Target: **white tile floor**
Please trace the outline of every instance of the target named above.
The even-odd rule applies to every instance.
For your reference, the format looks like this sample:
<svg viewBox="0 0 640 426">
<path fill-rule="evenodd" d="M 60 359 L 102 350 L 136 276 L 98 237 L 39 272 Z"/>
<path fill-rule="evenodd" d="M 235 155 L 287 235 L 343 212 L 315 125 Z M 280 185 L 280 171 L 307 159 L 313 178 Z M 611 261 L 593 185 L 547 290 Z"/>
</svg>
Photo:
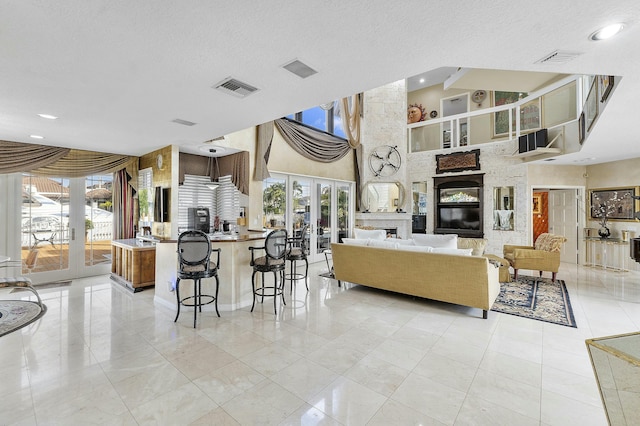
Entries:
<svg viewBox="0 0 640 426">
<path fill-rule="evenodd" d="M 490 312 L 488 320 L 482 320 L 480 310 L 385 293 L 357 286 L 337 287 L 336 281 L 319 277 L 323 264 L 311 265 L 309 294 L 301 282 L 276 318 L 269 302 L 250 313 L 248 308 L 236 312 L 202 313 L 195 331 L 189 311 L 174 325 L 174 312 L 153 304 L 153 290 L 132 294 L 103 276 L 74 280 L 71 286 L 40 290 L 49 311 L 38 323 L 0 338 L 0 425 L 167 424 L 252 425 L 256 424 L 311 425 L 606 425 L 606 420 L 584 342 L 586 338 L 636 331 L 640 328 L 640 272 L 617 273 L 563 264 L 558 278 L 566 280 L 578 325 L 576 329 Z M 1 297 L 28 297 L 27 293 L 2 293 Z"/>
</svg>

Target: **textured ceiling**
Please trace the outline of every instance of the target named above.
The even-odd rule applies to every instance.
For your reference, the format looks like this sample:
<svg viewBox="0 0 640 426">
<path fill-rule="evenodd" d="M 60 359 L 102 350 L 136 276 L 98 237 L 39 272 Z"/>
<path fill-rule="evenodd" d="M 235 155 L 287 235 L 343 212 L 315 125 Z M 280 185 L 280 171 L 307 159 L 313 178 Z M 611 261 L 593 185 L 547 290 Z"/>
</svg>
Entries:
<svg viewBox="0 0 640 426">
<path fill-rule="evenodd" d="M 634 124 L 640 89 L 640 1 L 624 0 L 606 4 L 592 0 L 578 2 L 540 1 L 485 1 L 451 2 L 412 0 L 400 2 L 363 0 L 312 2 L 282 1 L 255 1 L 213 2 L 209 0 L 172 1 L 64 0 L 53 2 L 29 0 L 3 0 L 0 5 L 0 139 L 140 155 L 168 144 L 193 145 L 303 109 L 441 67 L 453 67 L 615 75 L 623 77 L 608 106 L 581 153 L 567 158 L 567 162 L 591 157 L 593 163 L 640 156 Z M 245 99 L 236 98 L 211 88 L 229 75 L 261 89 Z M 613 20 L 627 23 L 625 31 L 611 41 L 589 42 L 589 33 Z M 533 64 L 556 49 L 583 52 L 578 58 L 564 64 Z M 296 57 L 319 72 L 304 80 L 280 68 Z M 37 113 L 48 113 L 61 117 L 54 121 L 40 119 Z M 177 118 L 198 124 L 188 127 L 171 122 Z M 44 135 L 44 141 L 33 141 L 31 134 Z"/>
</svg>

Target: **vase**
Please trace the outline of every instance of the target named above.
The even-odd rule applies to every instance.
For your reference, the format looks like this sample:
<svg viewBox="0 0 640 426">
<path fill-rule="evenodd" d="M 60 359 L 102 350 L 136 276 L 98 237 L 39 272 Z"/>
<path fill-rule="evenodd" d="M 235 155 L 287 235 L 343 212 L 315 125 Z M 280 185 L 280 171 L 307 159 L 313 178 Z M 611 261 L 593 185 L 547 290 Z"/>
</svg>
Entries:
<svg viewBox="0 0 640 426">
<path fill-rule="evenodd" d="M 599 236 L 603 239 L 605 239 L 609 237 L 610 235 L 610 231 L 608 227 L 604 226 L 602 226 L 598 231 Z"/>
</svg>

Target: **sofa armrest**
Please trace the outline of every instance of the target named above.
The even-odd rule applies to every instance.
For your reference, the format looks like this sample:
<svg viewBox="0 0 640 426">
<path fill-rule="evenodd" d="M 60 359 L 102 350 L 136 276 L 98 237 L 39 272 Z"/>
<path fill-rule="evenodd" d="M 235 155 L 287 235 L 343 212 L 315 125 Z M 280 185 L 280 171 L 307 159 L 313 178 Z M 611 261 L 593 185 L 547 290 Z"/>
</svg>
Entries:
<svg viewBox="0 0 640 426">
<path fill-rule="evenodd" d="M 504 245 L 503 248 L 503 254 L 505 258 L 513 257 L 513 254 L 516 249 L 529 249 L 533 250 L 535 248 L 532 246 L 512 245 Z M 509 255 L 511 256 L 506 256 Z"/>
<path fill-rule="evenodd" d="M 559 253 L 552 252 L 548 252 L 543 250 L 539 250 L 524 248 L 516 248 L 513 252 L 514 259 L 551 259 L 559 256 Z"/>
</svg>

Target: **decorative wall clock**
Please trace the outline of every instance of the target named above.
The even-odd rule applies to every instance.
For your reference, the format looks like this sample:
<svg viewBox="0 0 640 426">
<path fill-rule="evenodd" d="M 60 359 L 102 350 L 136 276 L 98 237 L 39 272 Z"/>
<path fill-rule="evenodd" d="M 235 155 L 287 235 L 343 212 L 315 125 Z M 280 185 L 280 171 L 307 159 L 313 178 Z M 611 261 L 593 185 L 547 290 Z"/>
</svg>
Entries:
<svg viewBox="0 0 640 426">
<path fill-rule="evenodd" d="M 473 102 L 477 103 L 479 107 L 482 103 L 486 98 L 488 93 L 484 90 L 477 90 L 475 91 L 474 91 L 471 98 Z"/>
<path fill-rule="evenodd" d="M 397 150 L 397 146 L 384 145 L 378 147 L 371 152 L 369 159 L 369 166 L 376 177 L 386 177 L 391 176 L 397 172 L 401 165 L 401 157 L 399 151 Z"/>
</svg>

